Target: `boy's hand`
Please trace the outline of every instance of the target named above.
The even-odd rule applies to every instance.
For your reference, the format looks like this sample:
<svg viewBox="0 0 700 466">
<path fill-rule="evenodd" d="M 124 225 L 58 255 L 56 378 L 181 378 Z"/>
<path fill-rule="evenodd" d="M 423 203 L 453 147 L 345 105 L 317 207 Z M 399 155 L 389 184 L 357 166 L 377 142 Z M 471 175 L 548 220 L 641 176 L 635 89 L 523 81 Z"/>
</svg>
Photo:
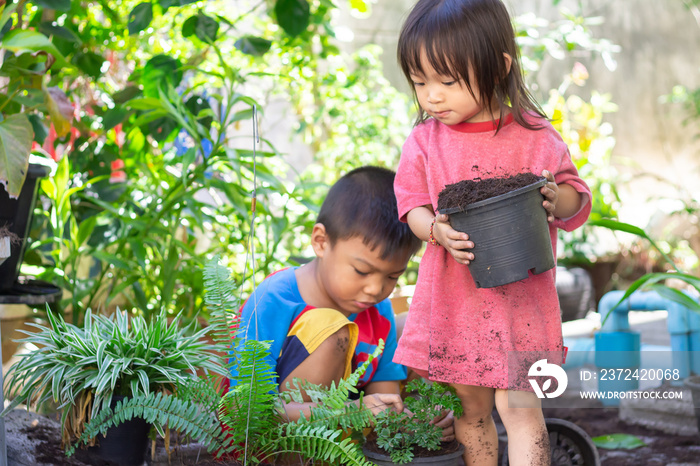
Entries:
<svg viewBox="0 0 700 466">
<path fill-rule="evenodd" d="M 474 254 L 466 250 L 474 247 L 474 243 L 469 240 L 469 236 L 465 233 L 454 230 L 450 225 L 448 215 L 438 213 L 433 228 L 433 235 L 439 244 L 445 248 L 453 257 L 456 261 L 467 266 L 474 258 Z"/>
<path fill-rule="evenodd" d="M 559 197 L 559 188 L 555 181 L 554 175 L 550 172 L 546 170 L 543 170 L 542 175 L 547 179 L 547 183 L 541 188 L 541 193 L 545 198 L 543 206 L 547 212 L 547 220 L 549 223 L 553 222 L 555 218 L 554 213 Z"/>
<path fill-rule="evenodd" d="M 398 412 L 403 412 L 403 402 L 400 395 L 389 393 L 373 393 L 375 394 L 365 395 L 362 399 L 363 403 L 367 408 L 371 410 L 374 415 L 376 415 L 387 409 L 392 409 Z"/>
</svg>

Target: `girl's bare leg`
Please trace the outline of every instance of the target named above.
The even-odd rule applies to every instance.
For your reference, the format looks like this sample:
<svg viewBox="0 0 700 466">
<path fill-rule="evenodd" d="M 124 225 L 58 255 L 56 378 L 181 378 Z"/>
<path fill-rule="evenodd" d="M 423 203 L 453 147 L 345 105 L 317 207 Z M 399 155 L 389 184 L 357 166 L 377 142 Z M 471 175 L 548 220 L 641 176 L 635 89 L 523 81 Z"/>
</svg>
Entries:
<svg viewBox="0 0 700 466">
<path fill-rule="evenodd" d="M 547 466 L 551 464 L 549 439 L 541 407 L 541 401 L 531 392 L 497 389 L 495 397 L 497 410 L 508 435 L 508 452 L 509 464 L 513 466 L 525 465 L 530 466 Z"/>
<path fill-rule="evenodd" d="M 460 417 L 455 419 L 455 433 L 457 440 L 465 446 L 464 461 L 467 466 L 496 466 L 498 458 L 498 440 L 496 428 L 491 414 L 494 406 L 494 388 L 452 384 L 461 401 L 465 413 Z"/>
</svg>

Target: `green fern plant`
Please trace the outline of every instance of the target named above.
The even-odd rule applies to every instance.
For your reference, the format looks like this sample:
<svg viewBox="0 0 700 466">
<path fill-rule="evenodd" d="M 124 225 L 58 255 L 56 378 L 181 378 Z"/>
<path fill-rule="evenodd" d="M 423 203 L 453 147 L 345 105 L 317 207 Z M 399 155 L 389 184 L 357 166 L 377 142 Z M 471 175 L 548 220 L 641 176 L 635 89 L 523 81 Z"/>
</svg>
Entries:
<svg viewBox="0 0 700 466">
<path fill-rule="evenodd" d="M 348 432 L 359 431 L 373 422 L 373 414 L 361 404 L 347 403 L 349 392 L 357 392 L 355 386 L 370 363 L 384 349 L 381 342 L 374 354 L 345 380 L 326 388 L 294 379 L 295 389 L 287 392 L 278 393 L 273 369 L 264 361 L 270 347 L 269 343 L 250 340 L 225 363 L 226 367 L 236 364 L 238 371 L 231 388 L 225 395 L 219 392 L 212 377 L 179 384 L 172 394 L 140 394 L 103 410 L 88 423 L 77 443 L 86 443 L 95 435 L 134 417 L 141 417 L 157 426 L 167 426 L 176 429 L 202 443 L 217 457 L 231 453 L 244 464 L 271 461 L 279 454 L 297 453 L 304 457 L 336 464 L 372 466 L 364 457 L 356 441 Z M 236 321 L 234 310 L 237 302 L 229 271 L 215 259 L 206 265 L 204 275 L 207 291 L 205 297 L 213 321 L 207 329 L 214 341 L 225 341 L 228 348 L 235 333 L 231 323 Z M 296 422 L 284 422 L 282 403 L 301 399 L 301 390 L 305 390 L 316 404 L 308 419 L 303 416 Z"/>
</svg>

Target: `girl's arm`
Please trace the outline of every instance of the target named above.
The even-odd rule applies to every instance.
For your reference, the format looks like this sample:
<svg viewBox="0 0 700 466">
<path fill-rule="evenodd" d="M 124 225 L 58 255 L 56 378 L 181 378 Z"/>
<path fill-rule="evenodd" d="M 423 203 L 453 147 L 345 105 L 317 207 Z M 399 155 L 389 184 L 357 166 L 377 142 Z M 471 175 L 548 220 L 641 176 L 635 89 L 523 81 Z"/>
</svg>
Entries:
<svg viewBox="0 0 700 466">
<path fill-rule="evenodd" d="M 554 176 L 551 172 L 545 170 L 541 173 L 548 181 L 546 185 L 541 188 L 541 192 L 545 197 L 543 205 L 547 213 L 547 219 L 549 223 L 553 222 L 555 218 L 569 218 L 575 215 L 581 209 L 581 194 L 572 186 L 565 183 L 557 185 L 555 181 Z"/>
<path fill-rule="evenodd" d="M 407 221 L 414 234 L 423 241 L 430 242 L 430 232 L 432 224 L 433 237 L 437 244 L 443 246 L 453 257 L 459 263 L 467 265 L 473 260 L 474 254 L 466 250 L 474 247 L 473 242 L 469 241 L 469 237 L 466 233 L 458 232 L 451 227 L 448 216 L 444 214 L 435 215 L 432 206 L 421 206 L 411 210 L 407 215 Z"/>
</svg>

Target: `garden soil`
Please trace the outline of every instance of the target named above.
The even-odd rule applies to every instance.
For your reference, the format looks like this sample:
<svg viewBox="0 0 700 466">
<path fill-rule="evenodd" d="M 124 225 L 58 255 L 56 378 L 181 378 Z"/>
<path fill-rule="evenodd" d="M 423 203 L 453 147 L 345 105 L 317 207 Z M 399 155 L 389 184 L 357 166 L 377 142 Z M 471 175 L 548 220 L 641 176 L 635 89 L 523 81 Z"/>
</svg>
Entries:
<svg viewBox="0 0 700 466">
<path fill-rule="evenodd" d="M 464 209 L 469 205 L 477 202 L 510 192 L 537 182 L 545 178 L 531 173 L 522 173 L 511 177 L 478 178 L 471 180 L 464 180 L 457 183 L 446 185 L 444 189 L 438 194 L 438 210 L 458 207 Z"/>
<path fill-rule="evenodd" d="M 603 466 L 665 466 L 671 464 L 700 465 L 700 436 L 679 436 L 624 423 L 618 419 L 618 410 L 614 408 L 553 409 L 545 408 L 545 417 L 555 417 L 570 421 L 580 426 L 592 437 L 614 433 L 624 433 L 639 436 L 648 446 L 632 450 L 599 450 Z M 107 462 L 96 462 L 83 451 L 78 452 L 75 457 L 67 458 L 60 448 L 60 433 L 58 423 L 51 419 L 49 423 L 41 420 L 18 426 L 17 422 L 12 418 L 5 420 L 8 433 L 8 466 L 29 465 L 33 466 L 52 465 L 84 466 L 91 465 L 108 466 Z M 173 465 L 241 466 L 239 462 L 220 462 L 202 452 L 199 459 L 189 457 L 178 460 L 177 452 L 173 454 Z M 24 441 L 22 448 L 30 450 L 20 453 L 33 454 L 35 459 L 33 463 L 19 461 L 16 455 L 18 436 Z M 501 442 L 501 453 L 506 445 Z"/>
</svg>

